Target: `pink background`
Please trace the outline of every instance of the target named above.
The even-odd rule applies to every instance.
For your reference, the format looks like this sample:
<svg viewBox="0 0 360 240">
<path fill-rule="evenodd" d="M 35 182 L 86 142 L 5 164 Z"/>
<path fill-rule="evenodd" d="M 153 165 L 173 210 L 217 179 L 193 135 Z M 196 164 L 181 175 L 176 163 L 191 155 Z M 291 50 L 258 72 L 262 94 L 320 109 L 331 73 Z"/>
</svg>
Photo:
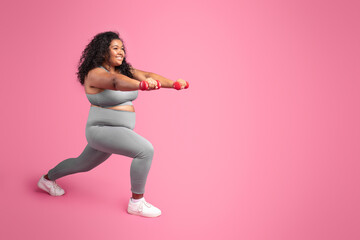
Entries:
<svg viewBox="0 0 360 240">
<path fill-rule="evenodd" d="M 1 2 L 0 10 L 1 34 L 1 134 L 0 197 L 1 239 L 185 239 L 306 240 L 359 239 L 360 165 L 360 94 L 359 72 L 360 58 L 360 1 L 273 0 L 231 1 L 158 0 L 96 1 L 15 1 Z M 77 81 L 75 73 L 82 50 L 95 34 L 110 30 L 119 31 L 128 52 L 127 59 L 136 68 L 157 73 L 173 80 L 182 78 L 190 82 L 190 88 L 184 92 L 166 89 L 154 92 L 141 92 L 134 103 L 137 114 L 136 131 L 154 144 L 155 154 L 146 189 L 145 199 L 162 209 L 164 215 L 155 219 L 140 218 L 125 213 L 130 194 L 129 168 L 132 159 L 116 155 L 92 171 L 62 178 L 57 181 L 68 193 L 61 198 L 52 197 L 37 189 L 36 184 L 41 175 L 64 159 L 78 156 L 86 145 L 85 128 L 89 107 L 83 88 Z"/>
</svg>

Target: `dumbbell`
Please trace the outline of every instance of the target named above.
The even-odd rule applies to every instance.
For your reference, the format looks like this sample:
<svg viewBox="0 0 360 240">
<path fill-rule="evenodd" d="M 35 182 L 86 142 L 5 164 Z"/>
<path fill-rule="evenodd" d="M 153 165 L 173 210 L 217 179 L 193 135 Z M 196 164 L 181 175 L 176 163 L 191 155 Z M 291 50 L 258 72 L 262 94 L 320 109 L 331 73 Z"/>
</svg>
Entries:
<svg viewBox="0 0 360 240">
<path fill-rule="evenodd" d="M 139 89 L 143 91 L 148 90 L 149 90 L 149 85 L 147 81 L 140 81 L 139 88 Z M 159 87 L 155 90 L 162 88 L 161 87 L 160 81 L 156 80 L 157 82 L 157 87 Z M 152 89 L 150 90 L 154 90 L 156 89 Z"/>
<path fill-rule="evenodd" d="M 173 84 L 173 88 L 175 88 L 177 90 L 181 90 L 181 86 L 180 82 L 174 82 Z M 189 84 L 186 80 L 186 84 L 185 88 L 186 90 L 189 86 Z"/>
</svg>

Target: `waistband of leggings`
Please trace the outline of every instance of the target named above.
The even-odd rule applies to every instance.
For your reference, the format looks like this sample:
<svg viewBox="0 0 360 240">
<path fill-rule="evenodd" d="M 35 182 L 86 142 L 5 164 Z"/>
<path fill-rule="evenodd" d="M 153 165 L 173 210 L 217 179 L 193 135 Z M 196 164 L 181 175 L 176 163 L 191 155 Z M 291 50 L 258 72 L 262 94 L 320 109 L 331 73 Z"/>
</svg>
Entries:
<svg viewBox="0 0 360 240">
<path fill-rule="evenodd" d="M 95 125 L 114 126 L 123 126 L 131 128 L 133 128 L 134 124 L 135 124 L 136 116 L 135 112 L 110 109 L 103 108 L 99 107 L 91 106 L 87 122 L 87 126 Z"/>
<path fill-rule="evenodd" d="M 109 110 L 118 112 L 122 112 L 131 113 L 135 114 L 135 112 L 129 111 L 119 110 L 111 109 L 99 106 L 90 106 L 90 110 L 92 110 L 92 108 L 98 108 L 104 110 Z M 115 105 L 118 106 L 120 105 Z"/>
</svg>

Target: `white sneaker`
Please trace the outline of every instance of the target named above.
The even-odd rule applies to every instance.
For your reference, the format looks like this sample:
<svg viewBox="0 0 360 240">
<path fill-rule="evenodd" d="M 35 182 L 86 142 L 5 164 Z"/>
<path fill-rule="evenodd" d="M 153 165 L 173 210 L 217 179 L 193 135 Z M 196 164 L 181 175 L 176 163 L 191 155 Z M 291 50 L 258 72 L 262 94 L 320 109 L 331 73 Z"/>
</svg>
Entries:
<svg viewBox="0 0 360 240">
<path fill-rule="evenodd" d="M 43 175 L 38 182 L 38 187 L 43 190 L 49 193 L 50 195 L 55 196 L 60 196 L 64 194 L 65 192 L 61 187 L 57 185 L 55 181 L 48 180 L 44 178 L 44 175 Z"/>
<path fill-rule="evenodd" d="M 156 217 L 161 215 L 161 210 L 150 204 L 151 203 L 146 202 L 144 196 L 140 201 L 136 202 L 133 202 L 130 197 L 127 211 L 128 211 L 129 214 L 137 215 L 145 217 Z"/>
</svg>

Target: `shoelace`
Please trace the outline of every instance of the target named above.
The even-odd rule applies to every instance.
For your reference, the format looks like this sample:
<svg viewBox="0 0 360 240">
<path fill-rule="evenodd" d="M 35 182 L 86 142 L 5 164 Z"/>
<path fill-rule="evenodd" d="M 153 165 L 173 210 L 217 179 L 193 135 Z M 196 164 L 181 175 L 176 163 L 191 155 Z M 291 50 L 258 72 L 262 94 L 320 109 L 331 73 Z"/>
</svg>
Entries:
<svg viewBox="0 0 360 240">
<path fill-rule="evenodd" d="M 141 202 L 139 206 L 138 211 L 138 212 L 142 212 L 143 210 L 143 205 L 145 205 L 150 208 L 152 205 L 144 200 L 142 201 Z"/>
<path fill-rule="evenodd" d="M 143 202 L 146 206 L 150 208 L 152 205 L 144 200 Z"/>
<path fill-rule="evenodd" d="M 62 190 L 62 188 L 58 185 L 57 184 L 55 181 L 52 181 L 51 188 L 54 190 Z"/>
</svg>

